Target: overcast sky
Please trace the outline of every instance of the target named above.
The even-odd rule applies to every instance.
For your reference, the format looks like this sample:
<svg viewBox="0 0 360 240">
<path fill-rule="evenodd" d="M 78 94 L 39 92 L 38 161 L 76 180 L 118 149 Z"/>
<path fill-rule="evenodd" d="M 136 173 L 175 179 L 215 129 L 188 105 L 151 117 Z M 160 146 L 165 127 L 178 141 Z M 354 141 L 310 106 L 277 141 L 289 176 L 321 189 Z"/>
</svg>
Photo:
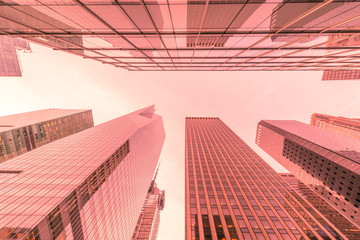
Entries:
<svg viewBox="0 0 360 240">
<path fill-rule="evenodd" d="M 218 116 L 261 156 L 279 171 L 286 171 L 275 163 L 254 144 L 257 123 L 263 119 L 293 119 L 309 123 L 311 113 L 317 112 L 339 116 L 360 117 L 360 81 L 321 81 L 322 72 L 178 72 L 131 72 L 91 60 L 86 60 L 74 55 L 53 50 L 32 44 L 33 53 L 20 53 L 23 71 L 23 78 L 0 78 L 0 115 L 4 115 L 48 108 L 84 108 L 93 110 L 95 125 L 123 115 L 152 104 L 156 105 L 157 113 L 163 116 L 167 138 L 160 158 L 161 164 L 158 176 L 158 187 L 166 192 L 165 208 L 161 215 L 159 240 L 184 240 L 184 124 L 186 116 Z"/>
</svg>

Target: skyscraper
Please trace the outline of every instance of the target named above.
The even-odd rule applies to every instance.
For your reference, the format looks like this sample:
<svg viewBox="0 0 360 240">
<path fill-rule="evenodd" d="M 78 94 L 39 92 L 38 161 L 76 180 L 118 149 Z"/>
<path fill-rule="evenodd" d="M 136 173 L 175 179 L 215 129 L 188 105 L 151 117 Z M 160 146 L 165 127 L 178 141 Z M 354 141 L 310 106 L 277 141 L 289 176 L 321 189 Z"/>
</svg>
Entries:
<svg viewBox="0 0 360 240">
<path fill-rule="evenodd" d="M 154 180 L 153 179 L 150 186 L 140 215 L 132 238 L 134 240 L 156 240 L 159 228 L 160 218 L 160 211 L 164 209 L 165 203 L 165 191 L 158 188 Z"/>
<path fill-rule="evenodd" d="M 293 189 L 263 160 L 217 117 L 187 117 L 185 127 L 185 200 L 186 206 L 185 211 L 186 239 L 242 239 L 347 239 L 344 235 Z"/>
<path fill-rule="evenodd" d="M 134 230 L 158 162 L 165 135 L 161 116 L 154 114 L 154 105 L 134 112 L 53 142 L 17 157 L 0 165 L 1 184 L 0 195 L 1 200 L 0 211 L 0 239 L 35 239 L 39 240 L 56 239 L 131 239 Z"/>
<path fill-rule="evenodd" d="M 259 122 L 257 131 L 256 142 L 261 148 L 293 174 L 297 178 L 329 203 L 358 227 L 360 226 L 360 214 L 359 210 L 360 200 L 360 141 L 355 139 L 299 122 L 290 120 L 268 120 Z"/>
<path fill-rule="evenodd" d="M 324 129 L 335 132 L 360 140 L 360 120 L 359 118 L 355 118 L 337 117 L 323 114 L 315 113 L 311 115 L 311 125 Z"/>
<path fill-rule="evenodd" d="M 18 77 L 22 76 L 22 70 L 20 64 L 20 60 L 17 53 L 18 50 L 28 51 L 32 51 L 28 42 L 21 39 L 18 39 L 6 36 L 0 36 L 0 76 L 2 77 L 7 76 L 11 76 Z"/>
<path fill-rule="evenodd" d="M 0 163 L 14 157 L 48 143 L 67 136 L 81 131 L 94 126 L 92 114 L 92 110 L 68 109 L 44 109 L 46 110 L 41 110 L 5 116 L 0 116 Z"/>
<path fill-rule="evenodd" d="M 359 14 L 360 2 L 352 0 L 333 1 L 329 0 L 279 1 L 251 0 L 190 0 L 168 1 L 153 0 L 101 1 L 78 0 L 56 1 L 37 1 L 7 0 L 2 3 L 0 10 L 0 34 L 19 36 L 55 49 L 71 53 L 118 67 L 133 71 L 171 71 L 206 70 L 217 71 L 232 70 L 236 71 L 279 70 L 354 70 L 359 69 L 358 57 L 360 48 L 346 45 L 328 47 L 329 42 L 340 40 L 359 34 L 359 30 L 349 27 L 360 24 Z M 332 34 L 347 34 L 336 39 L 328 40 Z"/>
<path fill-rule="evenodd" d="M 307 201 L 315 207 L 320 213 L 326 217 L 326 219 L 342 232 L 348 239 L 360 239 L 360 229 L 353 224 L 328 203 L 303 183 L 299 180 L 292 174 L 288 173 L 280 173 L 279 175 L 292 187 L 303 199 Z"/>
</svg>

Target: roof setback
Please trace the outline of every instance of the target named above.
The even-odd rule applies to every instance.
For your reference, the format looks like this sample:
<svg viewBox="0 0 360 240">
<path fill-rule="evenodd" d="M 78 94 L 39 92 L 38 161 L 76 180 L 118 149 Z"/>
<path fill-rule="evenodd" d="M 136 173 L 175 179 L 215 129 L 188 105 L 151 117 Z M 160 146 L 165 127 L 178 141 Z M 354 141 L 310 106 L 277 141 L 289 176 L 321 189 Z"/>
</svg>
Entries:
<svg viewBox="0 0 360 240">
<path fill-rule="evenodd" d="M 46 109 L 28 112 L 4 116 L 0 116 L 0 132 L 1 132 L 25 126 L 54 119 L 83 112 L 91 111 L 91 109 L 58 109 L 52 108 L 50 109 Z"/>
</svg>

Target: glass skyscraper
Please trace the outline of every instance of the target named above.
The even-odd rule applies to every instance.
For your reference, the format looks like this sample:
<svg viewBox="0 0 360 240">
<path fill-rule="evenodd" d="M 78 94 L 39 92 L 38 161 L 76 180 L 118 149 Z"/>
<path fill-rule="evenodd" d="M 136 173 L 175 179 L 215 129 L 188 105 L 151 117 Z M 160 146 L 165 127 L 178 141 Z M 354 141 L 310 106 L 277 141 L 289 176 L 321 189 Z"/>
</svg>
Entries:
<svg viewBox="0 0 360 240">
<path fill-rule="evenodd" d="M 217 117 L 187 117 L 185 124 L 185 211 L 186 239 L 306 239 L 346 239 L 348 238 L 303 198 L 281 177 L 243 141 L 227 126 Z"/>
<path fill-rule="evenodd" d="M 304 0 L 300 1 L 290 0 L 224 0 L 220 1 L 210 0 L 178 0 L 174 1 L 156 0 L 135 0 L 117 1 L 109 0 L 97 1 L 87 0 L 39 1 L 6 0 L 0 7 L 0 34 L 23 38 L 59 50 L 71 53 L 118 67 L 134 71 L 146 70 L 151 71 L 186 71 L 190 70 L 201 71 L 215 70 L 224 71 L 314 70 L 346 70 L 353 71 L 359 69 L 359 46 L 347 45 L 331 45 L 331 43 L 338 42 L 358 36 L 360 20 L 359 16 L 360 2 L 352 0 Z"/>
<path fill-rule="evenodd" d="M 150 106 L 72 135 L 55 141 L 5 162 L 0 165 L 0 177 L 1 181 L 0 196 L 0 239 L 29 239 L 33 240 L 62 239 L 131 239 L 134 230 L 157 165 L 158 160 L 165 137 L 163 124 L 161 116 L 154 114 L 154 106 Z"/>
<path fill-rule="evenodd" d="M 290 120 L 264 120 L 258 123 L 256 142 L 262 149 L 282 165 L 297 178 L 330 204 L 349 220 L 358 227 L 360 226 L 360 214 L 359 210 L 360 202 L 360 141 L 343 135 L 322 129 L 296 121 Z"/>
<path fill-rule="evenodd" d="M 165 191 L 158 188 L 154 180 L 153 180 L 150 186 L 140 215 L 133 235 L 132 240 L 156 240 L 159 228 L 160 220 L 160 211 L 164 210 L 165 204 Z"/>
<path fill-rule="evenodd" d="M 360 229 L 352 223 L 347 219 L 328 203 L 298 179 L 294 175 L 290 173 L 279 173 L 279 177 L 280 176 L 294 188 L 304 200 L 309 202 L 311 204 L 322 214 L 326 217 L 328 221 L 332 223 L 336 227 L 349 239 L 360 239 Z"/>
<path fill-rule="evenodd" d="M 17 51 L 21 50 L 30 52 L 31 50 L 29 43 L 30 42 L 20 39 L 14 38 L 7 36 L 0 36 L 0 76 L 3 77 L 18 77 L 22 76 L 22 71 Z"/>
<path fill-rule="evenodd" d="M 81 131 L 94 126 L 94 124 L 91 110 L 71 109 L 45 109 L 41 110 L 5 116 L 0 116 L 0 163 L 7 160 L 36 148 L 45 144 L 67 136 Z"/>
</svg>

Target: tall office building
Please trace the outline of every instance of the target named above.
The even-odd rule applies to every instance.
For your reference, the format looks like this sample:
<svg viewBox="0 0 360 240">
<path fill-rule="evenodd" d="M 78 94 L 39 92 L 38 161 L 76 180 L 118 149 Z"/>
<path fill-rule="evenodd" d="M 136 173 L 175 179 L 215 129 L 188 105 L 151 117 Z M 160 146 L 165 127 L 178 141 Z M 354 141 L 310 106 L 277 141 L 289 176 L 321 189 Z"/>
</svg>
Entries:
<svg viewBox="0 0 360 240">
<path fill-rule="evenodd" d="M 0 200 L 0 239 L 34 239 L 38 240 L 57 239 L 131 239 L 134 230 L 158 162 L 165 135 L 161 116 L 154 114 L 154 105 L 134 112 L 53 142 L 1 164 L 0 171 L 1 179 Z"/>
<path fill-rule="evenodd" d="M 154 180 L 153 179 L 150 186 L 140 215 L 132 238 L 134 240 L 156 240 L 159 228 L 160 218 L 160 211 L 164 210 L 165 202 L 165 191 L 158 188 Z"/>
<path fill-rule="evenodd" d="M 360 23 L 358 16 L 360 2 L 352 0 L 333 1 L 329 0 L 287 1 L 245 0 L 189 0 L 167 1 L 153 0 L 101 1 L 80 0 L 50 1 L 40 0 L 36 1 L 8 0 L 2 2 L 0 9 L 0 34 L 19 36 L 55 49 L 75 54 L 107 64 L 133 71 L 146 70 L 150 71 L 227 70 L 242 71 L 273 70 L 353 70 L 359 69 L 358 57 L 360 48 L 345 45 L 328 47 L 331 34 L 347 34 L 345 38 L 358 34 L 358 29 L 348 28 Z M 272 39 L 287 39 L 292 41 L 272 41 Z"/>
<path fill-rule="evenodd" d="M 315 113 L 311 115 L 311 125 L 324 129 L 335 132 L 360 140 L 360 120 L 359 118 L 355 118 L 337 117 L 323 114 Z"/>
<path fill-rule="evenodd" d="M 10 76 L 18 77 L 22 76 L 22 70 L 20 64 L 20 59 L 19 59 L 17 51 L 32 51 L 28 42 L 21 39 L 14 38 L 6 36 L 0 36 L 0 75 L 1 77 Z"/>
<path fill-rule="evenodd" d="M 360 229 L 353 224 L 342 215 L 334 208 L 328 203 L 303 183 L 299 180 L 291 173 L 279 173 L 279 176 L 283 178 L 302 198 L 312 204 L 321 214 L 325 216 L 328 221 L 330 222 L 337 228 L 349 239 L 360 239 Z"/>
<path fill-rule="evenodd" d="M 186 117 L 185 136 L 185 199 L 186 239 L 333 239 L 348 239 L 342 233 L 293 189 L 262 159 L 229 128 L 219 118 L 211 117 Z"/>
<path fill-rule="evenodd" d="M 256 142 L 261 148 L 293 174 L 297 178 L 304 183 L 358 227 L 360 226 L 360 214 L 359 210 L 360 200 L 360 141 L 343 135 L 325 130 L 296 121 L 267 120 L 259 122 L 257 130 Z"/>
<path fill-rule="evenodd" d="M 36 148 L 45 144 L 67 136 L 81 131 L 94 126 L 94 124 L 91 110 L 71 109 L 44 109 L 46 110 L 41 110 L 5 116 L 0 116 L 0 163 Z"/>
</svg>

